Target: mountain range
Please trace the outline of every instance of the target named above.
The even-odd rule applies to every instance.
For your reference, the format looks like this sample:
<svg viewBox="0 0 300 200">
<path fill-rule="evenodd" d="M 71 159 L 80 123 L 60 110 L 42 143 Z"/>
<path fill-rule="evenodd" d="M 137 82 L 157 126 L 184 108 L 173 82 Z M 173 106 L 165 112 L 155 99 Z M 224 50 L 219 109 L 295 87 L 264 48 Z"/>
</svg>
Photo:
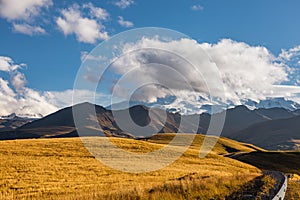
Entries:
<svg viewBox="0 0 300 200">
<path fill-rule="evenodd" d="M 100 106 L 88 103 L 84 103 L 73 106 L 79 110 L 83 117 L 82 125 L 75 127 L 73 116 L 72 107 L 68 107 L 42 118 L 32 121 L 23 121 L 15 126 L 22 125 L 16 128 L 12 127 L 0 130 L 0 140 L 15 139 L 40 138 L 74 137 L 78 136 L 77 129 L 83 130 L 84 136 L 108 136 L 132 138 L 146 137 L 151 136 L 141 133 L 137 133 L 137 130 L 129 124 L 121 129 L 117 124 L 118 119 L 113 116 L 114 113 L 110 110 Z M 290 110 L 283 108 L 262 108 L 251 110 L 246 106 L 237 106 L 237 107 L 226 110 L 226 117 L 224 127 L 221 136 L 226 137 L 243 142 L 251 143 L 266 149 L 274 150 L 285 149 L 298 149 L 300 142 L 300 125 L 298 122 L 300 119 L 300 110 Z M 137 105 L 126 109 L 113 111 L 119 116 L 123 116 L 128 112 L 135 123 L 142 127 L 147 126 L 151 121 L 151 125 L 148 129 L 150 133 L 160 133 L 189 132 L 206 133 L 208 129 L 209 123 L 212 115 L 208 113 L 203 113 L 198 116 L 200 120 L 197 128 L 188 123 L 193 115 L 183 115 L 166 111 L 161 109 L 157 109 L 153 112 L 149 107 L 141 105 Z M 96 120 L 91 114 L 94 109 L 96 112 Z M 181 120 L 185 120 L 184 126 L 179 127 Z M 164 112 L 167 115 L 165 120 L 161 117 Z M 96 126 L 94 122 L 99 122 L 100 127 Z M 220 115 L 223 113 L 217 113 L 213 115 Z M 152 112 L 150 118 L 149 113 Z"/>
<path fill-rule="evenodd" d="M 106 109 L 111 110 L 113 109 L 116 110 L 126 109 L 138 105 L 144 105 L 148 107 L 157 106 L 162 109 L 168 110 L 169 112 L 178 113 L 186 115 L 191 114 L 200 114 L 205 113 L 214 114 L 228 109 L 229 108 L 233 108 L 238 106 L 232 102 L 225 103 L 218 100 L 209 99 L 201 97 L 199 97 L 199 102 L 193 103 L 184 103 L 185 110 L 182 106 L 178 106 L 178 102 L 176 102 L 176 97 L 171 96 L 164 98 L 158 98 L 157 102 L 151 103 L 147 103 L 140 101 L 134 101 L 132 100 L 128 102 L 124 101 L 123 102 L 115 103 L 111 105 L 106 107 Z M 263 100 L 254 101 L 247 99 L 242 101 L 241 104 L 245 106 L 249 109 L 252 110 L 264 108 L 266 109 L 273 108 L 283 108 L 288 110 L 293 111 L 300 109 L 300 104 L 282 97 L 276 98 L 267 98 Z M 213 111 L 212 105 L 216 106 Z"/>
<path fill-rule="evenodd" d="M 21 126 L 37 119 L 38 119 L 37 116 L 33 115 L 19 116 L 14 113 L 11 114 L 6 116 L 1 116 L 0 119 L 0 131 L 10 131 L 15 129 Z"/>
</svg>

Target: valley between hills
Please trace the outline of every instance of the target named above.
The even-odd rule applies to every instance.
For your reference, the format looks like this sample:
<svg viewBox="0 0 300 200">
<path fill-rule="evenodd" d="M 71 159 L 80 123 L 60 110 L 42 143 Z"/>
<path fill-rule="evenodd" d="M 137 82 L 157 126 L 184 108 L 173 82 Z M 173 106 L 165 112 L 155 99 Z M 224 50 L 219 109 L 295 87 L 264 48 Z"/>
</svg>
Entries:
<svg viewBox="0 0 300 200">
<path fill-rule="evenodd" d="M 172 164 L 158 171 L 141 173 L 126 173 L 108 167 L 95 158 L 85 147 L 82 142 L 83 138 L 92 142 L 99 140 L 109 140 L 120 148 L 129 152 L 143 154 L 161 149 L 170 143 L 177 131 L 183 132 L 185 130 L 178 130 L 178 123 L 187 116 L 182 116 L 177 113 L 167 113 L 167 119 L 162 129 L 158 130 L 159 118 L 150 118 L 154 121 L 153 130 L 160 133 L 149 137 L 137 137 L 133 134 L 129 134 L 119 129 L 112 117 L 112 112 L 102 107 L 87 103 L 75 105 L 81 109 L 88 126 L 94 119 L 89 116 L 91 109 L 95 109 L 98 121 L 101 126 L 102 130 L 89 126 L 79 127 L 88 134 L 79 138 L 73 121 L 72 108 L 66 108 L 43 118 L 30 121 L 16 128 L 3 130 L 0 134 L 1 139 L 0 152 L 0 199 L 171 199 L 227 199 L 269 199 L 279 189 L 275 187 L 277 180 L 267 172 L 274 171 L 282 172 L 290 177 L 286 194 L 286 199 L 299 199 L 300 164 L 300 153 L 297 149 L 297 128 L 293 124 L 297 124 L 298 115 L 285 109 L 266 109 L 250 110 L 245 107 L 241 106 L 228 110 L 222 137 L 208 136 L 201 134 L 194 135 L 183 133 L 180 136 L 183 140 L 190 137 L 195 137 L 192 143 L 182 156 Z M 149 109 L 144 106 L 133 106 L 129 111 L 135 122 L 140 125 L 145 125 L 149 123 Z M 210 143 L 218 142 L 205 158 L 199 158 L 200 148 L 205 139 Z M 209 114 L 202 114 L 197 132 L 205 132 L 209 118 Z M 279 142 L 271 136 L 274 131 L 282 130 L 286 132 Z M 242 142 L 248 140 L 245 133 L 253 129 L 254 137 L 252 143 Z M 107 152 L 107 157 L 113 149 L 99 147 L 96 151 Z M 172 144 L 172 150 L 176 151 L 183 147 L 179 144 Z M 156 162 L 161 162 L 165 160 L 168 154 L 156 158 Z M 241 137 L 240 142 L 225 137 L 235 137 L 235 133 Z M 266 132 L 265 136 L 257 134 L 257 130 Z M 282 129 L 292 124 L 294 129 Z M 143 161 L 138 161 L 134 165 L 144 165 Z M 263 142 L 262 138 L 269 138 L 269 143 Z M 116 112 L 125 112 L 123 109 Z M 286 122 L 279 126 L 281 121 Z M 268 129 L 271 125 L 274 129 Z M 122 158 L 120 164 L 122 168 Z"/>
</svg>

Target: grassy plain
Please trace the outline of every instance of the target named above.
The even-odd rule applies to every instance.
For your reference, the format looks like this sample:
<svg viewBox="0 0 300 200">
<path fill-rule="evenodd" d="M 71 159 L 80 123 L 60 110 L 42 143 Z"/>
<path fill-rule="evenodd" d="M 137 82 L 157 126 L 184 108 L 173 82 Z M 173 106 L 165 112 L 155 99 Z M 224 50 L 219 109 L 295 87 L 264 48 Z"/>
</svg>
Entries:
<svg viewBox="0 0 300 200">
<path fill-rule="evenodd" d="M 256 167 L 222 156 L 234 152 L 250 152 L 258 149 L 249 145 L 222 138 L 218 142 L 214 149 L 204 158 L 199 158 L 199 148 L 204 139 L 203 135 L 198 135 L 189 149 L 178 160 L 167 167 L 157 171 L 144 173 L 127 173 L 115 170 L 106 166 L 93 157 L 82 144 L 80 138 L 54 139 L 41 139 L 6 141 L 0 141 L 0 199 L 204 199 L 230 199 L 247 184 L 261 176 L 261 171 Z M 147 141 L 140 141 L 128 139 L 110 138 L 112 142 L 125 150 L 137 153 L 145 153 L 162 148 L 175 135 L 167 134 L 156 136 Z M 210 138 L 213 143 L 215 138 Z M 179 143 L 177 148 L 181 148 Z M 163 155 L 160 159 L 164 159 Z"/>
</svg>

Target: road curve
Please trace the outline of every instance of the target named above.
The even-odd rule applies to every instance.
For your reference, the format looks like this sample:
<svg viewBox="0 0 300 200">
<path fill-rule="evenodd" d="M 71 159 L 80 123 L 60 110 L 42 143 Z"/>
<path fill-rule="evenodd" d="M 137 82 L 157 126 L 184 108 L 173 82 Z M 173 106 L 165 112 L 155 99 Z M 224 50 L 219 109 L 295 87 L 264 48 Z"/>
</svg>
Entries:
<svg viewBox="0 0 300 200">
<path fill-rule="evenodd" d="M 286 192 L 288 183 L 288 179 L 287 176 L 280 172 L 273 172 L 276 177 L 275 178 L 277 179 L 277 183 L 279 183 L 279 186 L 277 192 L 272 199 L 273 200 L 284 200 L 284 199 Z"/>
<path fill-rule="evenodd" d="M 270 199 L 275 200 L 284 200 L 285 195 L 287 190 L 288 180 L 287 176 L 281 172 L 277 171 L 265 171 L 264 174 L 266 174 L 270 175 L 274 178 L 276 179 L 276 183 L 271 194 Z M 225 156 L 233 159 L 236 159 L 248 153 L 246 152 L 241 152 L 237 153 L 233 153 Z"/>
</svg>

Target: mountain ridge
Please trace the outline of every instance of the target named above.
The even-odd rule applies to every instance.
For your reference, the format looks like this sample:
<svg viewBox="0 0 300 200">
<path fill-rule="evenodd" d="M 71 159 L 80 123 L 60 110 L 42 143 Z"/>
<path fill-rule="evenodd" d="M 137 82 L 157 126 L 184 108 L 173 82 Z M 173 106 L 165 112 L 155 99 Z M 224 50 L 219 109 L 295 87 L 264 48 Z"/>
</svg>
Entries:
<svg viewBox="0 0 300 200">
<path fill-rule="evenodd" d="M 171 96 L 164 98 L 159 98 L 156 102 L 152 103 L 148 103 L 140 101 L 132 101 L 134 100 L 128 102 L 126 101 L 115 103 L 104 108 L 111 110 L 116 110 L 127 109 L 133 106 L 138 105 L 144 105 L 148 107 L 157 106 L 162 109 L 175 113 L 179 112 L 181 114 L 187 115 L 196 114 L 200 114 L 204 113 L 215 114 L 231 108 L 234 108 L 238 106 L 246 106 L 249 110 L 262 109 L 279 108 L 283 108 L 287 110 L 294 111 L 300 109 L 300 104 L 288 99 L 281 97 L 266 98 L 266 99 L 256 101 L 247 99 L 248 100 L 243 100 L 238 104 L 234 104 L 233 102 L 229 102 L 225 103 L 220 101 L 207 98 L 199 98 L 199 102 L 193 105 L 192 104 L 184 105 L 190 107 L 194 112 L 188 112 L 184 111 L 181 107 L 176 106 L 175 101 L 177 97 Z M 214 111 L 211 109 L 214 105 Z"/>
<path fill-rule="evenodd" d="M 205 113 L 198 116 L 200 120 L 197 126 L 193 128 L 194 124 L 189 125 L 189 119 L 194 115 L 182 115 L 170 112 L 157 108 L 156 110 L 143 105 L 136 105 L 127 109 L 111 111 L 101 106 L 92 104 L 86 102 L 62 109 L 56 112 L 42 118 L 23 125 L 13 130 L 8 130 L 0 132 L 0 139 L 4 140 L 11 139 L 41 138 L 70 137 L 78 137 L 78 130 L 86 136 L 107 136 L 133 138 L 147 137 L 152 136 L 142 133 L 138 133 L 137 129 L 133 128 L 130 123 L 126 126 L 119 129 L 118 117 L 127 116 L 128 112 L 135 123 L 142 127 L 149 126 L 150 133 L 174 133 L 178 132 L 187 133 L 191 131 L 204 134 L 207 132 L 212 115 Z M 261 123 L 268 122 L 276 120 L 293 118 L 298 116 L 300 112 L 296 111 L 292 112 L 283 108 L 275 108 L 250 110 L 245 106 L 237 106 L 237 107 L 226 110 L 226 117 L 224 127 L 221 136 L 226 137 L 243 142 L 249 142 L 249 138 L 253 137 L 250 143 L 252 143 L 261 147 L 266 147 L 260 143 L 259 135 L 250 133 L 246 131 L 248 127 L 256 126 Z M 73 109 L 79 109 L 83 121 L 76 128 L 73 118 Z M 294 139 L 287 135 L 282 139 L 285 141 L 293 139 L 298 141 L 298 137 L 291 133 Z M 270 148 L 284 148 L 275 142 Z M 185 120 L 185 126 L 180 126 L 181 130 L 179 128 L 181 120 Z M 291 149 L 295 148 L 295 144 L 291 143 L 287 143 Z M 165 112 L 165 121 L 161 118 Z M 270 141 L 275 140 L 269 134 Z M 214 115 L 220 115 L 225 113 L 218 113 Z M 96 110 L 96 115 L 91 114 Z"/>
</svg>

